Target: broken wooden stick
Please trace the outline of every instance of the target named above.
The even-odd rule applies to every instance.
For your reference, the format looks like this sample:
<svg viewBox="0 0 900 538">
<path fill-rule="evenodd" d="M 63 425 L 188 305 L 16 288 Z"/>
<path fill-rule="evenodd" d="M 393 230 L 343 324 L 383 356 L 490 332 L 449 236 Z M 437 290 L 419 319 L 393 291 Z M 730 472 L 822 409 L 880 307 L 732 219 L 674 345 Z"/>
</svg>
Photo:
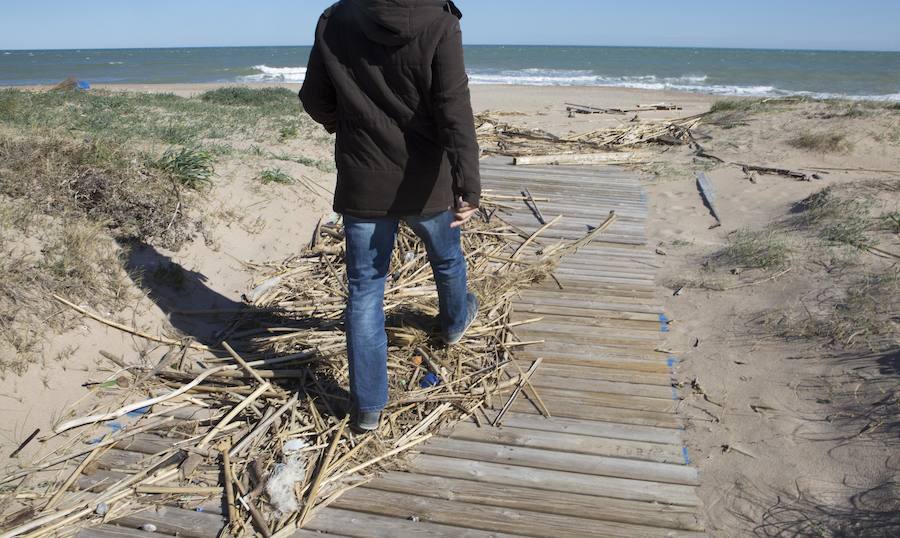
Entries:
<svg viewBox="0 0 900 538">
<path fill-rule="evenodd" d="M 717 221 L 718 225 L 722 224 L 721 220 L 715 206 L 715 195 L 713 187 L 709 179 L 704 172 L 699 172 L 697 175 L 697 184 L 702 196 L 712 215 Z"/>
<path fill-rule="evenodd" d="M 350 417 L 347 415 L 341 422 L 322 460 L 318 471 L 310 487 L 308 495 L 299 519 L 298 527 L 302 528 L 305 524 L 310 511 L 314 505 L 324 478 L 331 464 L 337 446 L 342 436 Z"/>
</svg>

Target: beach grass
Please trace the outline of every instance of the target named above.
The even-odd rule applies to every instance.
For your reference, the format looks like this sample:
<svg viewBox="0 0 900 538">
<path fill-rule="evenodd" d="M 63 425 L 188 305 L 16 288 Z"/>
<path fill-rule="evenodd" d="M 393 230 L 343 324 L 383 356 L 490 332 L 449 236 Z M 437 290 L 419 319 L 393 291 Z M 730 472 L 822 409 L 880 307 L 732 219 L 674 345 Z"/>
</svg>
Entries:
<svg viewBox="0 0 900 538">
<path fill-rule="evenodd" d="M 791 251 L 785 238 L 780 234 L 772 230 L 754 231 L 747 229 L 741 229 L 730 233 L 727 238 L 726 246 L 712 255 L 709 260 L 712 265 L 732 269 L 760 269 L 767 270 L 784 268 L 790 260 Z"/>
<path fill-rule="evenodd" d="M 271 158 L 282 161 L 291 162 L 318 169 L 324 172 L 335 172 L 335 166 L 332 160 L 326 160 L 316 159 L 300 155 L 293 155 L 283 152 L 281 153 L 271 153 L 267 156 Z"/>
<path fill-rule="evenodd" d="M 269 168 L 261 171 L 256 179 L 264 184 L 276 183 L 279 184 L 292 184 L 296 182 L 296 179 L 286 172 L 278 168 Z"/>
<path fill-rule="evenodd" d="M 194 148 L 183 147 L 179 149 L 171 148 L 164 153 L 161 158 L 152 164 L 156 167 L 170 174 L 177 182 L 186 187 L 197 190 L 211 183 L 211 179 L 214 171 L 212 162 L 213 158 L 211 153 Z"/>
<path fill-rule="evenodd" d="M 131 245 L 145 243 L 176 250 L 193 236 L 206 216 L 199 192 L 208 189 L 215 180 L 216 160 L 228 156 L 233 161 L 244 156 L 271 158 L 265 147 L 279 147 L 284 159 L 325 170 L 334 166 L 312 158 L 290 156 L 288 144 L 295 140 L 323 141 L 323 133 L 302 109 L 293 91 L 280 88 L 220 88 L 188 98 L 172 94 L 62 89 L 43 91 L 0 89 L 0 357 L 0 375 L 24 372 L 29 364 L 41 360 L 40 348 L 51 333 L 45 320 L 52 319 L 51 329 L 62 329 L 70 318 L 59 314 L 50 296 L 56 293 L 108 311 L 121 310 L 124 291 L 134 287 L 124 281 L 140 279 L 126 272 L 124 258 Z M 177 288 L 184 277 L 171 267 L 159 267 L 149 277 Z M 273 168 L 264 175 L 264 180 L 284 183 L 294 181 L 287 173 Z"/>
<path fill-rule="evenodd" d="M 852 146 L 844 133 L 834 132 L 818 132 L 806 131 L 792 137 L 787 140 L 787 144 L 797 149 L 822 153 L 843 152 L 851 150 Z"/>
<path fill-rule="evenodd" d="M 0 122 L 12 126 L 28 128 L 48 128 L 72 134 L 78 133 L 112 139 L 119 142 L 135 141 L 173 145 L 190 145 L 212 140 L 247 138 L 265 140 L 279 140 L 284 125 L 293 125 L 294 136 L 318 134 L 313 121 L 304 113 L 295 95 L 288 90 L 279 88 L 220 88 L 192 97 L 182 97 L 167 93 L 116 92 L 97 90 L 88 92 L 69 90 L 35 92 L 12 89 L 0 89 Z"/>
</svg>

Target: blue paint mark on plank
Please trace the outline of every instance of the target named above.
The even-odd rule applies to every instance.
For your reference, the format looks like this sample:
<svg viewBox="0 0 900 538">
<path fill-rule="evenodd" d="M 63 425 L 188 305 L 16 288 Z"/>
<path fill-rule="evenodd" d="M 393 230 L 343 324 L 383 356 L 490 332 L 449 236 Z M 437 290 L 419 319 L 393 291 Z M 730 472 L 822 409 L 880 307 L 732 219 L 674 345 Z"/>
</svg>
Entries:
<svg viewBox="0 0 900 538">
<path fill-rule="evenodd" d="M 683 445 L 682 450 L 682 454 L 686 465 L 690 465 L 690 460 L 687 447 Z"/>
</svg>

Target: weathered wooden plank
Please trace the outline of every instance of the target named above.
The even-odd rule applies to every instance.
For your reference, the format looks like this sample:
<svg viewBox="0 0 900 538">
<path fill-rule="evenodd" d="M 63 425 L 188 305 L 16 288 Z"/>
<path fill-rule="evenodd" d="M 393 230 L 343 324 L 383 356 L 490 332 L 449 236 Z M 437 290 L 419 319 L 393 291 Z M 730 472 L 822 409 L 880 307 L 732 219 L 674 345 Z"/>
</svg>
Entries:
<svg viewBox="0 0 900 538">
<path fill-rule="evenodd" d="M 101 469 L 116 470 L 120 470 L 134 468 L 141 466 L 150 456 L 144 453 L 117 449 L 110 449 L 98 460 L 98 464 Z"/>
<path fill-rule="evenodd" d="M 598 178 L 571 176 L 563 178 L 558 178 L 551 176 L 536 176 L 529 177 L 525 174 L 495 174 L 489 173 L 483 177 L 486 189 L 497 190 L 505 188 L 512 190 L 516 189 L 520 191 L 527 187 L 532 193 L 551 191 L 573 192 L 582 189 L 587 197 L 611 193 L 619 196 L 624 199 L 632 199 L 641 200 L 642 192 L 638 185 L 608 181 Z"/>
<path fill-rule="evenodd" d="M 507 427 L 515 427 L 525 429 L 566 433 L 605 438 L 641 441 L 651 443 L 680 445 L 682 441 L 682 431 L 673 429 L 647 426 L 641 426 L 599 421 L 572 419 L 556 416 L 549 418 L 539 415 L 514 412 L 509 412 L 504 418 L 503 424 Z"/>
<path fill-rule="evenodd" d="M 685 506 L 697 506 L 699 502 L 694 487 L 675 484 L 661 483 L 552 470 L 424 454 L 410 460 L 409 471 L 429 475 L 472 480 L 481 482 L 534 488 L 540 490 L 576 492 L 584 494 L 615 498 Z"/>
<path fill-rule="evenodd" d="M 594 405 L 589 407 L 568 401 L 564 404 L 555 404 L 551 401 L 547 404 L 554 416 L 577 419 L 593 420 L 626 424 L 642 425 L 676 429 L 683 429 L 683 423 L 681 419 L 669 412 L 665 413 L 615 407 L 610 407 Z M 524 399 L 520 398 L 512 405 L 511 410 L 527 413 L 539 413 L 532 403 Z"/>
<path fill-rule="evenodd" d="M 593 286 L 599 298 L 589 297 L 562 289 L 547 287 L 530 288 L 523 295 L 522 302 L 530 302 L 538 304 L 548 304 L 577 305 L 584 308 L 593 308 L 617 304 L 609 299 L 615 296 L 623 297 L 623 304 L 628 303 L 638 305 L 647 303 L 647 299 L 658 299 L 658 291 L 655 287 L 634 285 L 628 286 L 606 284 Z M 662 305 L 647 305 L 655 312 L 662 312 Z"/>
<path fill-rule="evenodd" d="M 569 280 L 564 284 L 549 279 L 531 289 L 515 300 L 515 304 L 538 305 L 545 305 L 589 309 L 643 313 L 662 314 L 664 309 L 658 304 L 659 300 L 658 295 L 644 294 L 634 290 L 635 286 L 623 286 L 616 284 L 601 283 L 613 289 L 598 289 L 595 285 L 582 288 L 573 285 Z M 554 290 L 566 294 L 558 296 L 551 295 Z M 560 284 L 565 287 L 560 290 Z"/>
<path fill-rule="evenodd" d="M 582 327 L 586 330 L 604 329 L 616 331 L 620 330 L 637 331 L 645 331 L 657 335 L 661 330 L 661 325 L 658 318 L 653 320 L 632 320 L 595 316 L 590 317 L 584 316 L 570 316 L 564 313 L 556 314 L 545 312 L 535 312 L 536 309 L 516 309 L 516 313 L 510 317 L 513 322 L 530 320 L 540 316 L 544 319 L 537 324 L 550 323 L 555 325 L 570 324 L 574 327 Z"/>
<path fill-rule="evenodd" d="M 605 181 L 601 178 L 594 178 L 571 176 L 564 178 L 558 178 L 551 176 L 537 177 L 524 174 L 497 174 L 489 173 L 483 177 L 485 190 L 494 191 L 505 189 L 522 191 L 525 187 L 534 192 L 543 192 L 548 190 L 582 188 L 588 196 L 596 194 L 610 193 L 620 196 L 624 199 L 632 199 L 641 200 L 642 192 L 640 186 L 626 183 L 618 183 L 614 181 Z"/>
<path fill-rule="evenodd" d="M 671 387 L 672 383 L 671 375 L 663 373 L 630 372 L 617 369 L 606 368 L 595 366 L 572 365 L 556 363 L 551 365 L 546 365 L 538 370 L 535 378 L 550 376 L 560 378 L 570 378 L 588 380 L 601 380 L 609 382 L 614 382 L 625 385 L 629 384 L 652 385 Z"/>
<path fill-rule="evenodd" d="M 153 532 L 149 532 L 138 529 L 118 526 L 114 525 L 100 525 L 95 527 L 87 528 L 81 530 L 74 536 L 77 538 L 169 538 L 173 535 Z"/>
<path fill-rule="evenodd" d="M 552 400 L 547 404 L 551 409 L 551 413 L 557 408 L 569 406 L 584 407 L 594 406 L 645 411 L 663 414 L 671 414 L 677 409 L 677 402 L 672 399 L 671 389 L 667 399 L 657 398 L 650 398 L 625 394 L 615 394 L 598 392 L 571 390 L 552 387 L 536 382 L 535 384 L 544 400 Z"/>
<path fill-rule="evenodd" d="M 620 346 L 615 347 L 599 345 L 591 349 L 575 344 L 562 343 L 558 341 L 550 341 L 543 344 L 525 347 L 521 353 L 528 354 L 535 350 L 540 350 L 542 354 L 552 354 L 558 357 L 583 358 L 614 358 L 633 359 L 637 361 L 666 364 L 670 356 L 660 352 L 643 348 L 624 348 Z"/>
<path fill-rule="evenodd" d="M 89 473 L 80 475 L 74 484 L 78 489 L 83 491 L 98 492 L 104 491 L 120 480 L 127 477 L 128 473 L 100 469 Z"/>
<path fill-rule="evenodd" d="M 358 538 L 384 538 L 388 537 L 419 538 L 513 538 L 515 535 L 478 530 L 387 516 L 356 511 L 354 506 L 347 510 L 329 506 L 317 513 L 306 525 L 307 530 L 325 532 L 329 536 L 337 533 Z M 340 498 L 335 504 L 341 503 Z"/>
<path fill-rule="evenodd" d="M 136 435 L 130 438 L 122 440 L 115 445 L 115 448 L 126 451 L 138 452 L 145 454 L 154 454 L 162 452 L 171 448 L 179 440 L 172 438 L 164 438 L 153 434 L 145 433 Z"/>
<path fill-rule="evenodd" d="M 347 508 L 352 506 L 364 511 L 375 512 L 400 518 L 416 517 L 425 521 L 509 533 L 524 536 L 581 537 L 585 536 L 612 537 L 630 536 L 637 537 L 659 536 L 659 529 L 655 528 L 552 514 L 458 502 L 385 491 L 374 492 L 365 490 L 353 490 L 335 503 L 339 507 Z M 674 531 L 672 535 L 679 535 L 678 531 Z"/>
<path fill-rule="evenodd" d="M 666 386 L 635 383 L 624 383 L 613 381 L 607 381 L 595 378 L 579 378 L 554 376 L 552 367 L 545 367 L 540 375 L 533 377 L 533 385 L 538 386 L 569 391 L 573 393 L 593 393 L 637 397 L 645 399 L 660 399 L 669 404 L 673 398 L 671 385 Z"/>
<path fill-rule="evenodd" d="M 144 510 L 118 519 L 114 523 L 123 527 L 138 528 L 145 524 L 150 523 L 154 525 L 159 533 L 164 534 L 175 535 L 186 538 L 216 538 L 226 522 L 222 515 L 197 512 L 169 506 L 160 506 L 155 509 Z"/>
<path fill-rule="evenodd" d="M 647 322 L 660 326 L 660 314 L 654 313 L 632 312 L 617 310 L 596 309 L 572 307 L 563 307 L 551 305 L 537 305 L 517 301 L 515 304 L 514 315 L 522 318 L 533 317 L 526 314 L 540 314 L 544 316 L 554 316 L 570 318 L 583 318 L 599 320 L 620 321 Z"/>
<path fill-rule="evenodd" d="M 540 357 L 544 358 L 547 365 L 560 365 L 590 367 L 598 367 L 611 370 L 621 370 L 626 372 L 643 373 L 669 374 L 671 369 L 662 358 L 620 357 L 598 351 L 593 355 L 572 356 L 549 349 L 545 346 L 535 345 L 532 349 L 520 352 L 518 357 L 533 359 Z"/>
<path fill-rule="evenodd" d="M 662 463 L 685 464 L 681 445 L 668 445 L 618 439 L 608 439 L 591 436 L 517 428 L 506 425 L 501 428 L 481 427 L 471 423 L 457 424 L 449 436 L 452 439 L 456 439 L 557 451 L 651 461 Z"/>
<path fill-rule="evenodd" d="M 458 501 L 471 504 L 492 506 L 571 516 L 673 529 L 702 531 L 703 527 L 693 508 L 587 495 L 569 492 L 549 492 L 538 489 L 408 473 L 390 473 L 364 486 L 370 489 L 420 495 L 424 497 Z"/>
<path fill-rule="evenodd" d="M 601 476 L 686 485 L 698 485 L 698 475 L 696 469 L 683 465 L 577 453 L 517 446 L 495 444 L 452 438 L 435 438 L 422 446 L 422 452 L 427 454 L 460 458 L 493 463 L 516 465 L 550 470 L 574 472 Z"/>
<path fill-rule="evenodd" d="M 635 336 L 628 337 L 620 336 L 612 336 L 605 332 L 590 334 L 580 333 L 577 328 L 557 327 L 542 325 L 530 325 L 522 327 L 517 333 L 525 340 L 565 340 L 573 344 L 580 345 L 585 347 L 596 346 L 603 346 L 617 348 L 641 349 L 651 351 L 659 346 L 661 339 L 657 334 L 651 337 Z"/>
</svg>

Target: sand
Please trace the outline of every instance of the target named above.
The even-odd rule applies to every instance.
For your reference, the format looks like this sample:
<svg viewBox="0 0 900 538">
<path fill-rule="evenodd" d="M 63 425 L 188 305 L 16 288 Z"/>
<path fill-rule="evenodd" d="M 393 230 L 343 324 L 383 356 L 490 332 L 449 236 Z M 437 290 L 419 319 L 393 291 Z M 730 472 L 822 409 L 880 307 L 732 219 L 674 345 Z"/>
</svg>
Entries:
<svg viewBox="0 0 900 538">
<path fill-rule="evenodd" d="M 668 254 L 660 257 L 660 296 L 673 322 L 668 347 L 678 353 L 678 380 L 689 387 L 695 378 L 708 400 L 686 388 L 681 411 L 691 419 L 687 437 L 694 464 L 700 468 L 705 515 L 712 536 L 750 536 L 779 495 L 796 495 L 797 488 L 842 496 L 849 481 L 856 485 L 875 479 L 887 466 L 899 464 L 897 453 L 875 445 L 863 448 L 827 442 L 829 427 L 822 419 L 826 411 L 815 398 L 815 380 L 843 373 L 842 365 L 809 357 L 812 344 L 788 343 L 752 333 L 747 319 L 759 311 L 782 305 L 818 288 L 801 269 L 776 281 L 728 292 L 693 290 L 675 297 L 662 284 L 698 271 L 702 257 L 723 244 L 728 231 L 744 228 L 759 229 L 788 213 L 792 204 L 829 184 L 864 178 L 872 174 L 834 172 L 819 182 L 800 182 L 777 176 L 761 176 L 757 185 L 746 180 L 738 168 L 726 167 L 710 172 L 724 225 L 716 229 L 694 186 L 692 169 L 706 166 L 683 148 L 657 149 L 657 164 L 648 168 L 646 179 L 652 214 L 648 236 Z M 181 265 L 193 277 L 185 292 L 151 288 L 130 312 L 109 313 L 153 334 L 168 334 L 173 328 L 205 338 L 212 338 L 222 319 L 177 315 L 177 309 L 233 308 L 253 281 L 253 273 L 241 261 L 279 259 L 299 250 L 308 240 L 317 218 L 330 211 L 330 203 L 296 186 L 256 187 L 250 166 L 238 163 L 219 168 L 207 209 L 218 216 L 212 227 L 177 253 L 147 249 L 134 253 L 136 263 L 146 264 L 165 259 Z M 20 378 L 6 378 L 0 385 L 5 416 L 0 448 L 3 458 L 36 427 L 47 433 L 60 411 L 85 394 L 81 384 L 107 376 L 116 367 L 97 353 L 101 350 L 129 356 L 138 351 L 152 361 L 161 352 L 153 344 L 87 320 L 78 329 L 54 339 L 45 356 L 52 357 L 61 350 L 72 350 L 63 360 L 48 359 Z M 687 116 L 706 111 L 716 99 L 707 95 L 611 88 L 476 86 L 472 89 L 474 110 L 502 112 L 506 121 L 565 135 L 628 122 L 634 115 L 566 115 L 564 102 L 611 108 L 662 102 L 678 103 L 683 110 L 641 113 L 642 120 Z M 784 146 L 784 138 L 800 126 L 818 127 L 821 119 L 785 116 L 763 121 L 737 137 L 716 128 L 711 149 L 724 158 L 788 167 L 819 166 L 900 170 L 896 143 L 875 140 L 867 133 L 872 120 L 849 120 L 840 127 L 849 130 L 857 146 L 853 153 L 826 155 L 803 152 Z M 187 96 L 211 89 L 211 84 L 109 86 L 130 91 L 165 91 Z M 328 189 L 333 187 L 334 175 L 286 162 L 290 174 L 309 176 Z M 306 154 L 328 156 L 330 147 L 297 147 Z M 31 445 L 22 455 L 28 457 L 35 447 Z"/>
</svg>

